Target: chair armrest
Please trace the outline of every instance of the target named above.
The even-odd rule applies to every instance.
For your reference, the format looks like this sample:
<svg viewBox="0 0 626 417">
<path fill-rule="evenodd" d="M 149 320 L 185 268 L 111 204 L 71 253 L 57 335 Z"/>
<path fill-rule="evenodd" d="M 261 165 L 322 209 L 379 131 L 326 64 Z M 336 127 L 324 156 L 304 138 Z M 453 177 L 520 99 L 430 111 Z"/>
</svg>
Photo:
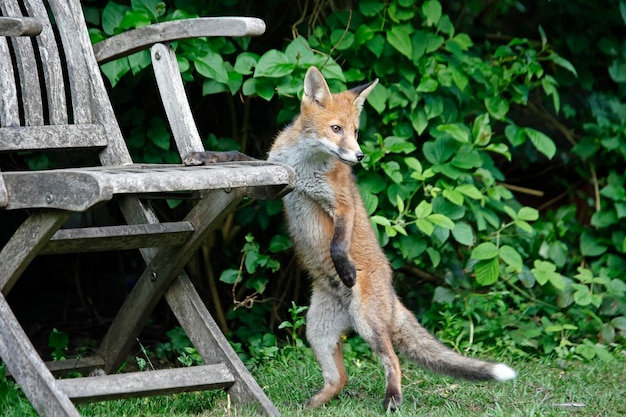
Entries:
<svg viewBox="0 0 626 417">
<path fill-rule="evenodd" d="M 43 28 L 42 23 L 33 18 L 25 17 L 0 17 L 0 36 L 14 37 L 21 36 L 36 36 L 40 34 Z"/>
<path fill-rule="evenodd" d="M 199 18 L 163 22 L 127 31 L 97 43 L 93 47 L 97 61 L 101 64 L 132 53 L 148 48 L 157 43 L 169 42 L 188 38 L 226 36 L 234 37 L 247 36 L 255 36 L 263 34 L 265 30 L 265 24 L 261 19 L 245 17 L 203 17 Z"/>
</svg>

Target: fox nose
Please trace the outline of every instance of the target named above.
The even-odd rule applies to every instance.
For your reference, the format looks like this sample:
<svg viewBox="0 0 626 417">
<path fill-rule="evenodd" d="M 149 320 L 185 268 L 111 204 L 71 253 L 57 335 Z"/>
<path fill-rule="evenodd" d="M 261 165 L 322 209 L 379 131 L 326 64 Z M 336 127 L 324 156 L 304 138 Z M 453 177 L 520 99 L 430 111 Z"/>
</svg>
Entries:
<svg viewBox="0 0 626 417">
<path fill-rule="evenodd" d="M 356 153 L 356 157 L 359 162 L 364 158 L 364 156 L 363 152 L 359 152 L 361 151 L 357 152 Z"/>
</svg>

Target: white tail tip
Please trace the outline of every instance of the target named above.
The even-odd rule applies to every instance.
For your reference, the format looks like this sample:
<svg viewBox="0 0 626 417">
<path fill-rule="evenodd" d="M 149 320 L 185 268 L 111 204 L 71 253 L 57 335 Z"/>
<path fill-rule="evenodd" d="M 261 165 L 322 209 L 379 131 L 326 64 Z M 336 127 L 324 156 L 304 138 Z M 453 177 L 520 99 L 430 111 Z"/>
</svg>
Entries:
<svg viewBox="0 0 626 417">
<path fill-rule="evenodd" d="M 504 364 L 500 363 L 501 364 L 496 364 L 493 368 L 492 374 L 494 379 L 500 381 L 505 381 L 513 379 L 518 375 L 513 369 L 508 366 Z"/>
</svg>

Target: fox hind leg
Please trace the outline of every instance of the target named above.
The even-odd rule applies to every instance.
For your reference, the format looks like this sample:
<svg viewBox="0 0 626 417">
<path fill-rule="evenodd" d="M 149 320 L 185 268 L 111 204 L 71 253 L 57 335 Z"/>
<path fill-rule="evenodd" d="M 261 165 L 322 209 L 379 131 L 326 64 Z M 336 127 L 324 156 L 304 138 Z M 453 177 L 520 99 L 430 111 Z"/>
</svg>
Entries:
<svg viewBox="0 0 626 417">
<path fill-rule="evenodd" d="M 306 331 L 307 339 L 321 368 L 324 381 L 323 387 L 304 404 L 308 407 L 317 407 L 326 403 L 331 399 L 338 395 L 347 382 L 348 378 L 342 354 L 342 336 L 349 326 L 348 315 L 346 311 L 334 301 L 328 300 L 320 300 L 314 292 L 310 307 L 307 316 L 307 327 Z"/>
<path fill-rule="evenodd" d="M 394 411 L 401 405 L 402 401 L 401 372 L 400 362 L 394 350 L 389 327 L 384 325 L 380 320 L 367 320 L 367 316 L 361 315 L 358 320 L 355 320 L 357 333 L 366 341 L 374 352 L 379 356 L 385 371 L 386 383 L 386 392 L 383 404 L 384 409 Z"/>
</svg>

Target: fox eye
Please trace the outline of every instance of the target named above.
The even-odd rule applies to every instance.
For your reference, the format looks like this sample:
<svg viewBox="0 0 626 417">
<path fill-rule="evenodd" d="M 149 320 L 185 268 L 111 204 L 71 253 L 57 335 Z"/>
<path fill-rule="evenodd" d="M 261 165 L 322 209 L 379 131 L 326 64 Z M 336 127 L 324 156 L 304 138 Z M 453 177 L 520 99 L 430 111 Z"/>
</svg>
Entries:
<svg viewBox="0 0 626 417">
<path fill-rule="evenodd" d="M 341 126 L 336 125 L 332 125 L 331 128 L 333 132 L 339 134 L 343 132 L 343 130 Z"/>
</svg>

